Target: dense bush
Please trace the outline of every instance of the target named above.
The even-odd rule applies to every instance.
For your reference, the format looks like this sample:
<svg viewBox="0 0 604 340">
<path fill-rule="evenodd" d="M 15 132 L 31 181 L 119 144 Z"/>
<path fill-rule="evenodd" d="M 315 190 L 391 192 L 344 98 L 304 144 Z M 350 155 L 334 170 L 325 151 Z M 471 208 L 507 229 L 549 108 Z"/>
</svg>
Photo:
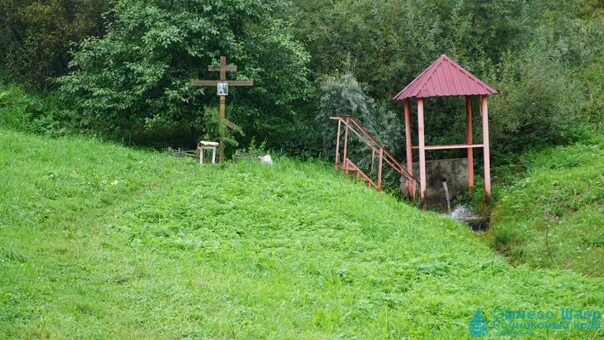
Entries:
<svg viewBox="0 0 604 340">
<path fill-rule="evenodd" d="M 386 146 L 403 156 L 401 105 L 390 98 L 443 52 L 498 90 L 499 94 L 491 99 L 493 163 L 505 163 L 523 151 L 537 146 L 570 142 L 582 137 L 582 131 L 602 129 L 604 120 L 604 59 L 604 10 L 600 2 L 590 0 L 554 1 L 527 1 L 501 0 L 481 2 L 463 0 L 445 1 L 393 1 L 345 0 L 213 1 L 121 0 L 105 15 L 106 35 L 100 13 L 110 8 L 106 1 L 53 0 L 47 2 L 4 0 L 0 3 L 0 45 L 5 51 L 3 72 L 14 80 L 25 81 L 47 87 L 51 78 L 64 72 L 71 42 L 93 35 L 75 47 L 70 74 L 61 79 L 61 92 L 69 112 L 47 114 L 66 118 L 78 126 L 115 134 L 136 141 L 171 143 L 178 134 L 185 144 L 204 136 L 215 138 L 212 117 L 203 115 L 218 104 L 212 88 L 194 89 L 189 85 L 192 78 L 214 79 L 218 75 L 206 72 L 206 66 L 224 55 L 239 66 L 238 79 L 253 79 L 257 87 L 233 90 L 228 98 L 229 119 L 241 127 L 245 135 L 234 133 L 232 141 L 247 145 L 254 138 L 268 147 L 299 155 L 328 155 L 336 128 L 329 122 L 317 123 L 315 117 L 328 114 L 323 103 L 326 79 L 338 79 L 344 70 L 364 85 L 362 98 L 335 87 L 331 94 L 365 105 L 364 123 L 380 127 L 372 130 Z M 464 139 L 463 98 L 432 98 L 426 101 L 427 143 L 457 143 Z M 330 113 L 350 111 L 347 103 L 332 102 Z M 456 152 L 430 152 L 427 157 L 455 157 Z M 476 124 L 476 138 L 480 138 L 480 125 Z"/>
<path fill-rule="evenodd" d="M 564 141 L 564 131 L 585 120 L 581 115 L 581 106 L 584 99 L 584 93 L 580 83 L 575 79 L 570 69 L 563 67 L 558 67 L 562 61 L 559 56 L 549 54 L 540 49 L 535 48 L 527 51 L 524 55 L 512 57 L 508 55 L 502 65 L 501 79 L 496 84 L 500 94 L 493 97 L 491 110 L 492 124 L 493 148 L 501 153 L 510 152 L 520 153 L 528 146 L 558 144 Z"/>
<path fill-rule="evenodd" d="M 329 118 L 333 116 L 346 115 L 352 116 L 363 121 L 373 112 L 374 102 L 365 92 L 362 85 L 349 72 L 345 74 L 326 78 L 322 80 L 320 87 L 321 98 L 320 99 L 320 108 L 315 118 L 318 127 L 317 134 L 321 142 L 323 155 L 327 158 L 331 158 L 335 157 L 336 130 L 337 123 Z"/>
<path fill-rule="evenodd" d="M 71 112 L 65 109 L 59 99 L 55 95 L 43 96 L 29 93 L 21 87 L 15 85 L 7 86 L 0 83 L 0 126 L 12 129 L 54 136 L 63 135 L 78 128 L 76 124 L 78 119 L 73 116 Z"/>
<path fill-rule="evenodd" d="M 287 10 L 287 1 L 208 1 L 202 0 L 182 2 L 164 1 L 120 1 L 115 10 L 115 20 L 103 38 L 91 38 L 84 42 L 71 64 L 73 72 L 61 80 L 64 99 L 71 100 L 74 108 L 91 127 L 124 135 L 145 129 L 152 130 L 159 127 L 184 126 L 196 129 L 198 136 L 207 133 L 202 120 L 204 106 L 217 105 L 215 90 L 210 88 L 192 88 L 191 79 L 217 79 L 218 74 L 206 71 L 208 64 L 217 62 L 221 55 L 228 56 L 228 62 L 239 65 L 237 79 L 254 79 L 255 88 L 233 89 L 228 96 L 228 117 L 248 134 L 260 140 L 267 139 L 270 147 L 280 147 L 298 138 L 295 133 L 287 133 L 299 118 L 298 105 L 305 96 L 308 88 L 306 78 L 308 56 L 302 46 L 294 41 L 285 22 L 274 18 L 275 14 Z"/>
<path fill-rule="evenodd" d="M 507 161 L 511 155 L 537 145 L 567 142 L 569 130 L 584 125 L 601 126 L 604 119 L 602 76 L 604 28 L 601 3 L 592 1 L 515 1 L 503 0 L 484 2 L 468 1 L 388 1 L 380 4 L 367 0 L 318 1 L 296 0 L 300 10 L 296 22 L 297 37 L 304 42 L 311 55 L 311 75 L 319 79 L 325 74 L 335 74 L 348 65 L 357 80 L 368 85 L 367 94 L 376 101 L 388 103 L 390 111 L 401 112 L 400 106 L 388 101 L 390 97 L 407 84 L 438 56 L 445 53 L 498 90 L 499 94 L 491 99 L 494 158 L 495 163 Z M 427 136 L 428 143 L 455 143 L 464 139 L 463 99 L 440 98 L 427 100 L 426 125 L 430 132 Z M 444 156 L 430 152 L 428 156 Z M 479 125 L 475 130 L 479 138 Z"/>
<path fill-rule="evenodd" d="M 3 65 L 2 69 L 10 79 L 27 84 L 29 88 L 40 90 L 46 90 L 54 86 L 54 78 L 64 74 L 71 58 L 70 53 L 73 44 L 82 41 L 85 37 L 102 35 L 104 30 L 104 21 L 102 14 L 109 10 L 110 0 L 54 0 L 46 1 L 24 0 L 0 0 L 0 7 L 0 57 L 0 61 Z"/>
</svg>

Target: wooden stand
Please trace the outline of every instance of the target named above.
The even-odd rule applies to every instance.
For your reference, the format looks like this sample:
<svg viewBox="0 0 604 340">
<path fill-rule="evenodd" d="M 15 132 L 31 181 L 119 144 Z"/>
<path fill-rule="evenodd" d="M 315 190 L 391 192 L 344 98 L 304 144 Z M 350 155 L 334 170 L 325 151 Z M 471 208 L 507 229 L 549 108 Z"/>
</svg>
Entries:
<svg viewBox="0 0 604 340">
<path fill-rule="evenodd" d="M 212 151 L 212 164 L 216 164 L 216 150 L 220 143 L 216 142 L 204 141 L 200 141 L 198 145 L 198 148 L 200 152 L 199 155 L 199 164 L 204 164 L 204 153 L 207 149 Z"/>
</svg>

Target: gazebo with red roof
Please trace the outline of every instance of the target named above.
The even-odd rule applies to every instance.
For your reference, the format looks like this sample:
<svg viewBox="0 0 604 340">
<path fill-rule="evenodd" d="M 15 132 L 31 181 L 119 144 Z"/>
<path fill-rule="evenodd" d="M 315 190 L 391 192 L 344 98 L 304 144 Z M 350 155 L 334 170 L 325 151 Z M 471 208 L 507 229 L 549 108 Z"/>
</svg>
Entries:
<svg viewBox="0 0 604 340">
<path fill-rule="evenodd" d="M 467 149 L 468 167 L 468 185 L 471 189 L 474 185 L 473 160 L 473 149 L 482 147 L 484 155 L 484 170 L 485 190 L 487 201 L 490 200 L 491 192 L 489 148 L 488 107 L 487 96 L 498 93 L 489 86 L 445 55 L 442 55 L 392 99 L 399 101 L 404 101 L 404 109 L 406 137 L 407 171 L 413 175 L 413 162 L 412 155 L 413 149 L 417 149 L 419 153 L 420 198 L 424 200 L 426 196 L 426 169 L 425 150 Z M 439 96 L 465 96 L 466 110 L 466 143 L 450 145 L 425 145 L 424 130 L 424 98 Z M 482 144 L 474 144 L 472 139 L 472 109 L 471 96 L 480 96 L 480 113 L 482 120 L 483 139 Z M 418 147 L 412 146 L 410 108 L 411 110 L 411 98 L 417 98 L 418 132 Z"/>
</svg>

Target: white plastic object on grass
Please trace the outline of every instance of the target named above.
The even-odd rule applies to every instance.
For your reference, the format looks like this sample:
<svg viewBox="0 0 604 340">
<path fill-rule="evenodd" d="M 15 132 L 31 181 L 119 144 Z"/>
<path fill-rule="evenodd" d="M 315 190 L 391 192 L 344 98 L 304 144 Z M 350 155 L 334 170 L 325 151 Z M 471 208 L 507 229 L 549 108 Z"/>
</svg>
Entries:
<svg viewBox="0 0 604 340">
<path fill-rule="evenodd" d="M 273 161 L 270 155 L 268 154 L 267 154 L 263 156 L 259 156 L 261 163 L 268 164 L 273 164 Z"/>
</svg>

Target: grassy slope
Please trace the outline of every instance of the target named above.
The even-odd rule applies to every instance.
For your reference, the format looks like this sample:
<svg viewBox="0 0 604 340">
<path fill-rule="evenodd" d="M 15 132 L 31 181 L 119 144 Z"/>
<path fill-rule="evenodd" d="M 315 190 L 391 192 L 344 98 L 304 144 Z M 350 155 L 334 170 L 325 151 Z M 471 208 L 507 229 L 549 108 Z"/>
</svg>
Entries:
<svg viewBox="0 0 604 340">
<path fill-rule="evenodd" d="M 513 261 L 537 266 L 569 269 L 591 275 L 604 277 L 604 142 L 591 145 L 577 145 L 550 149 L 533 155 L 527 159 L 529 174 L 525 179 L 508 189 L 498 204 L 492 219 L 492 231 L 490 235 L 494 245 L 509 254 Z M 550 227 L 546 242 L 548 226 Z"/>
<path fill-rule="evenodd" d="M 564 305 L 579 308 L 601 308 L 604 304 L 604 281 L 569 273 L 511 267 L 462 226 L 446 218 L 412 209 L 384 194 L 373 191 L 334 172 L 330 167 L 281 159 L 273 167 L 250 163 L 200 167 L 190 162 L 153 153 L 136 151 L 85 139 L 49 139 L 0 130 L 0 337 L 275 337 L 284 338 L 360 337 L 469 338 L 467 326 L 477 307 L 487 312 L 498 306 L 513 309 L 556 309 Z M 571 336 L 581 338 L 593 333 L 575 332 Z"/>
</svg>

